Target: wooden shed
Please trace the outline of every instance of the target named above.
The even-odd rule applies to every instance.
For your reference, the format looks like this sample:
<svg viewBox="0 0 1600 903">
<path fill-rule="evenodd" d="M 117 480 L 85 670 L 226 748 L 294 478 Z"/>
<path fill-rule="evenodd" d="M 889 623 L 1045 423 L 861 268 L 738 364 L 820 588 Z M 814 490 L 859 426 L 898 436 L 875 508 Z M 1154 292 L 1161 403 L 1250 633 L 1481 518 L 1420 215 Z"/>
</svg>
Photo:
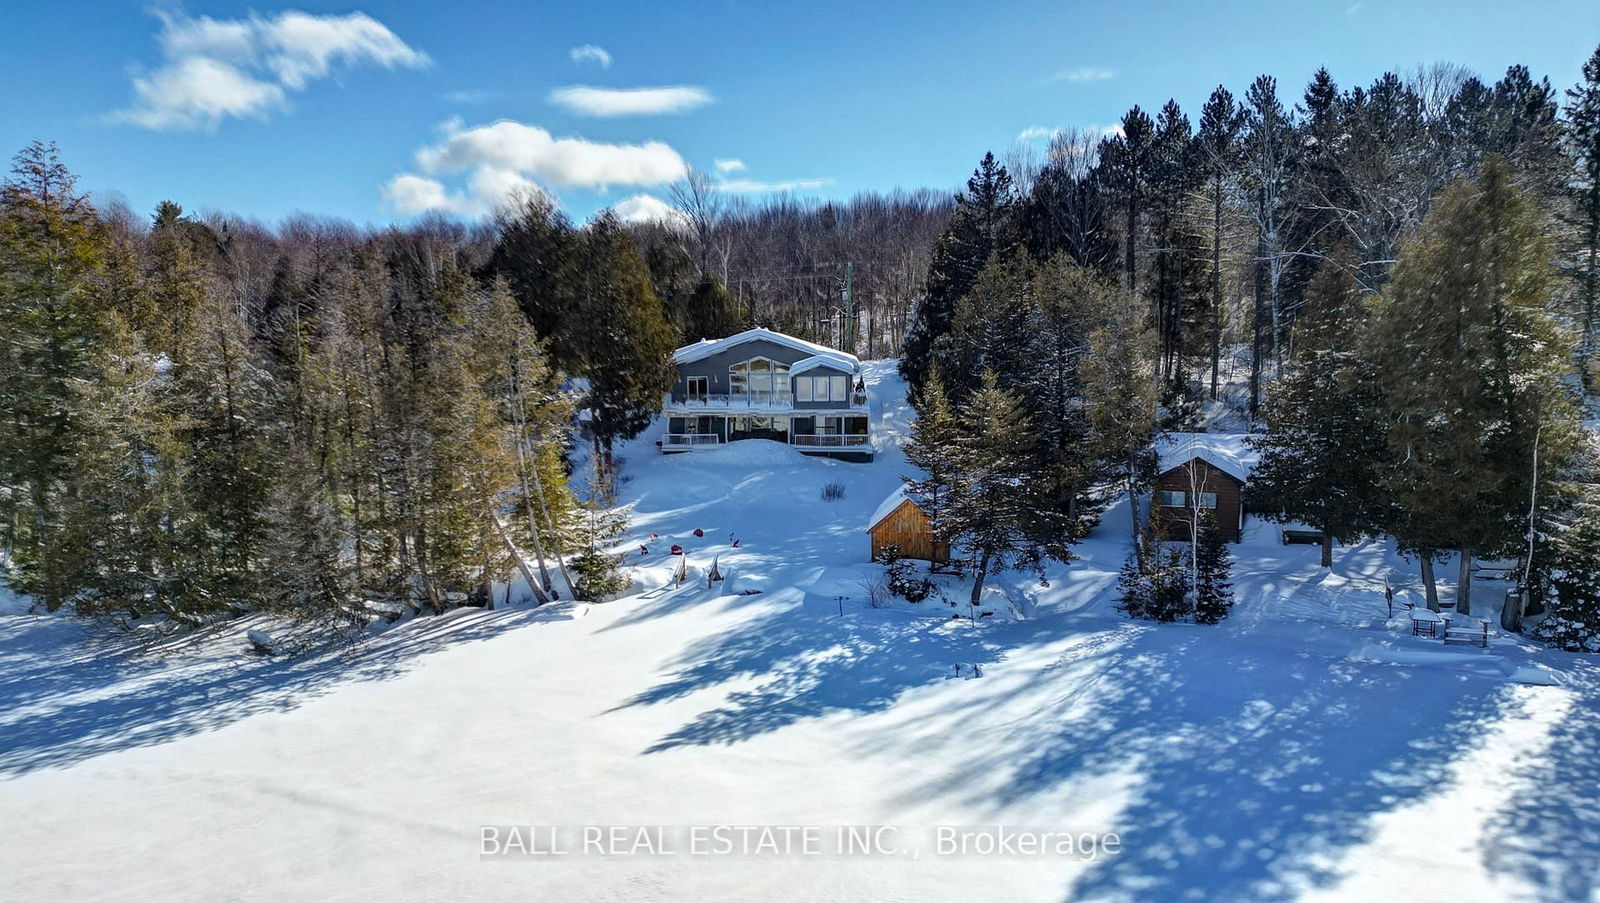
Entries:
<svg viewBox="0 0 1600 903">
<path fill-rule="evenodd" d="M 1151 523 L 1160 539 L 1185 540 L 1189 538 L 1190 526 L 1201 512 L 1209 511 L 1225 541 L 1238 542 L 1242 536 L 1244 521 L 1243 490 L 1253 462 L 1253 455 L 1244 448 L 1240 437 L 1226 434 L 1180 434 L 1175 441 L 1162 451 L 1157 478 L 1150 502 Z"/>
<path fill-rule="evenodd" d="M 871 556 L 875 560 L 883 554 L 884 549 L 892 545 L 898 547 L 902 557 L 929 561 L 936 564 L 948 563 L 950 556 L 948 543 L 934 540 L 930 517 L 902 487 L 883 501 L 870 519 L 867 529 L 871 539 Z"/>
</svg>

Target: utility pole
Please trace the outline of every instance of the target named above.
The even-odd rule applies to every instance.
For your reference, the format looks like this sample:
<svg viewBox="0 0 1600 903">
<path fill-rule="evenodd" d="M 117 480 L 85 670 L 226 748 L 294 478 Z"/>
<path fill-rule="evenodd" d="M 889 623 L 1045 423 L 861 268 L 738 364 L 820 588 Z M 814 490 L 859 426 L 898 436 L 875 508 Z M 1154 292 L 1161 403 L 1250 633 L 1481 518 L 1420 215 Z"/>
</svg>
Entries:
<svg viewBox="0 0 1600 903">
<path fill-rule="evenodd" d="M 853 354 L 854 324 L 853 299 L 852 285 L 853 281 L 853 262 L 847 262 L 844 295 L 844 312 L 845 326 L 843 332 L 844 351 Z"/>
</svg>

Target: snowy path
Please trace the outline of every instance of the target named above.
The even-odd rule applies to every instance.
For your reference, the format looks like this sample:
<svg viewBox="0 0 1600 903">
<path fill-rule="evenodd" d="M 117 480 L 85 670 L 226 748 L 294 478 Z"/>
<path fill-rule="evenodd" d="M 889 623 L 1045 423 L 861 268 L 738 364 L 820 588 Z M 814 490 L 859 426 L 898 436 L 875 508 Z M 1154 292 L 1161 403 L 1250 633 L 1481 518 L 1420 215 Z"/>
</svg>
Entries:
<svg viewBox="0 0 1600 903">
<path fill-rule="evenodd" d="M 642 595 L 591 608 L 473 612 L 405 624 L 346 659 L 286 663 L 242 657 L 238 638 L 214 639 L 166 659 L 94 654 L 76 625 L 49 618 L 0 616 L 0 899 L 670 899 L 736 900 L 1114 899 L 1288 899 L 1588 899 L 1600 864 L 1600 666 L 1504 641 L 1488 651 L 1445 649 L 1387 628 L 1377 587 L 1401 563 L 1378 543 L 1342 551 L 1333 575 L 1315 568 L 1316 549 L 1278 546 L 1259 529 L 1237 551 L 1240 607 L 1218 628 L 1127 622 L 1109 604 L 1128 514 L 1117 508 L 1046 589 L 1017 576 L 1004 582 L 1037 603 L 1036 617 L 971 623 L 861 605 L 866 516 L 895 485 L 903 465 L 892 443 L 907 424 L 902 404 L 876 411 L 885 453 L 870 467 L 808 459 L 762 444 L 665 459 L 650 454 L 647 435 L 629 450 L 627 495 L 639 504 L 634 536 L 661 535 L 639 567 Z M 939 825 L 999 824 L 1120 833 L 1122 853 L 1094 863 L 1054 858 L 599 858 L 479 860 L 480 825 L 897 825 L 909 835 Z M 697 568 L 719 554 L 728 588 L 663 590 L 673 541 L 685 543 Z M 1562 683 L 1538 687 L 1505 679 L 1537 665 Z M 848 487 L 842 502 L 820 502 L 820 486 L 836 478 Z M 960 663 L 982 665 L 982 679 L 951 679 Z"/>
</svg>

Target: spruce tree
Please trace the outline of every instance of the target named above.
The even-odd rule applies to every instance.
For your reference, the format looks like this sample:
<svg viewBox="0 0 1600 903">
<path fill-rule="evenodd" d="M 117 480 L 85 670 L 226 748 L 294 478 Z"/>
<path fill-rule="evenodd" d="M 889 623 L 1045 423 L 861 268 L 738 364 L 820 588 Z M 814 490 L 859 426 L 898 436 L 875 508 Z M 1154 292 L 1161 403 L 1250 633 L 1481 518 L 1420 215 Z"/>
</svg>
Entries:
<svg viewBox="0 0 1600 903">
<path fill-rule="evenodd" d="M 906 336 L 899 369 L 914 393 L 920 392 L 940 346 L 947 341 L 958 303 L 970 290 L 991 257 L 1008 258 L 1021 241 L 1020 206 L 1012 178 L 991 152 L 986 154 L 967 183 L 965 192 L 957 195 L 950 222 L 934 247 L 925 293 L 915 310 Z"/>
<path fill-rule="evenodd" d="M 1017 395 L 1000 387 L 994 373 L 985 371 L 980 388 L 967 399 L 956 418 L 959 428 L 954 445 L 955 472 L 949 503 L 944 513 L 947 534 L 973 564 L 974 582 L 969 604 L 978 606 L 987 576 L 1016 566 L 1042 573 L 1045 559 L 1069 560 L 1066 526 L 1051 497 L 1048 485 L 1031 466 L 1032 435 L 1025 409 Z"/>
<path fill-rule="evenodd" d="M 1102 461 L 1128 502 L 1134 546 L 1138 547 L 1141 519 L 1138 498 L 1155 476 L 1154 444 L 1159 393 L 1148 364 L 1154 355 L 1153 343 L 1142 316 L 1128 305 L 1125 297 L 1115 297 L 1104 310 L 1096 311 L 1096 326 L 1089 334 L 1087 348 L 1081 366 L 1085 400 L 1098 460 Z"/>
<path fill-rule="evenodd" d="M 930 519 L 935 536 L 944 542 L 950 539 L 944 519 L 958 468 L 957 441 L 960 432 L 939 372 L 937 368 L 930 372 L 923 391 L 915 403 L 917 414 L 904 450 L 907 462 L 921 471 L 920 476 L 904 476 L 908 493 L 915 499 Z"/>
<path fill-rule="evenodd" d="M 1600 498 L 1592 491 L 1575 506 L 1571 522 L 1562 528 L 1551 544 L 1552 559 L 1547 566 L 1549 588 L 1548 609 L 1546 616 L 1535 629 L 1534 635 L 1554 646 L 1569 651 L 1600 652 Z"/>
<path fill-rule="evenodd" d="M 1218 529 L 1211 511 L 1203 514 L 1199 532 L 1199 540 L 1194 550 L 1195 561 L 1193 567 L 1194 581 L 1193 590 L 1194 606 L 1193 617 L 1198 624 L 1214 624 L 1226 617 L 1234 603 L 1231 579 L 1232 558 L 1226 542 Z"/>
<path fill-rule="evenodd" d="M 1333 541 L 1348 542 L 1383 529 L 1387 497 L 1379 487 L 1387 457 L 1371 363 L 1358 343 L 1369 327 L 1365 303 L 1349 266 L 1339 258 L 1329 258 L 1311 283 L 1293 333 L 1294 350 L 1283 378 L 1276 383 L 1265 410 L 1268 431 L 1247 440 L 1261 455 L 1248 485 L 1249 508 L 1268 518 L 1306 523 L 1323 532 L 1322 567 L 1331 567 Z"/>
</svg>

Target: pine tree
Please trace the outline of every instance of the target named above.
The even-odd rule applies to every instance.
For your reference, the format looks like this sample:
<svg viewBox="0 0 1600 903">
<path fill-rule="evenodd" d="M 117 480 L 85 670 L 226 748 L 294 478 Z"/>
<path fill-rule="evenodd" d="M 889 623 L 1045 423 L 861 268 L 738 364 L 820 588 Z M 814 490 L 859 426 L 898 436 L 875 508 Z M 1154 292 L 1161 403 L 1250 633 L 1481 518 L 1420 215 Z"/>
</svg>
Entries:
<svg viewBox="0 0 1600 903">
<path fill-rule="evenodd" d="M 970 604 L 979 605 L 986 577 L 1011 567 L 1031 568 L 1042 575 L 1044 559 L 1068 560 L 1066 523 L 1056 510 L 1047 485 L 1032 468 L 1030 458 L 1033 442 L 1026 412 L 1018 396 L 1000 387 L 994 373 L 985 371 L 980 388 L 967 399 L 957 417 L 959 428 L 952 457 L 957 463 L 949 502 L 944 514 L 947 534 L 973 563 L 975 577 Z"/>
<path fill-rule="evenodd" d="M 1399 509 L 1390 529 L 1402 546 L 1420 557 L 1430 606 L 1438 605 L 1431 571 L 1434 554 L 1451 548 L 1462 551 L 1457 607 L 1468 611 L 1472 555 L 1497 554 L 1516 544 L 1525 531 L 1527 499 L 1545 494 L 1544 485 L 1575 447 L 1577 427 L 1569 393 L 1562 383 L 1570 343 L 1547 312 L 1553 289 L 1548 240 L 1537 207 L 1513 184 L 1509 166 L 1491 155 L 1475 183 L 1458 182 L 1445 191 L 1416 235 L 1406 242 L 1385 293 L 1379 299 L 1370 353 L 1376 363 L 1391 456 L 1397 463 L 1385 484 Z M 1531 484 L 1535 448 L 1542 463 L 1538 487 Z"/>
<path fill-rule="evenodd" d="M 1322 567 L 1331 567 L 1333 541 L 1349 542 L 1382 529 L 1387 499 L 1379 487 L 1389 455 L 1384 440 L 1371 365 L 1358 342 L 1370 326 L 1361 294 L 1348 263 L 1330 257 L 1312 281 L 1293 332 L 1294 348 L 1287 371 L 1275 386 L 1265 410 L 1268 431 L 1248 440 L 1261 455 L 1248 488 L 1251 509 L 1269 518 L 1307 523 L 1323 532 Z"/>
<path fill-rule="evenodd" d="M 1148 114 L 1136 105 L 1122 117 L 1120 134 L 1105 138 L 1100 147 L 1100 174 L 1122 209 L 1123 243 L 1122 283 L 1131 293 L 1138 287 L 1138 254 L 1141 244 L 1143 203 L 1149 193 L 1155 150 L 1155 127 Z"/>
<path fill-rule="evenodd" d="M 1202 109 L 1201 121 L 1195 141 L 1200 172 L 1203 176 L 1206 205 L 1209 209 L 1210 265 L 1210 398 L 1218 399 L 1223 318 L 1223 249 L 1225 236 L 1224 213 L 1237 176 L 1244 119 L 1231 93 L 1219 84 Z"/>
<path fill-rule="evenodd" d="M 1568 102 L 1565 109 L 1566 144 L 1576 168 L 1569 183 L 1572 203 L 1572 224 L 1578 237 L 1571 271 L 1574 278 L 1581 335 L 1579 350 L 1585 386 L 1591 386 L 1596 378 L 1595 359 L 1600 337 L 1600 47 L 1583 66 L 1583 81 L 1566 91 Z"/>
<path fill-rule="evenodd" d="M 1232 560 L 1227 544 L 1217 527 L 1210 511 L 1203 514 L 1199 532 L 1199 541 L 1193 552 L 1195 559 L 1193 570 L 1194 619 L 1200 624 L 1214 624 L 1226 617 L 1234 602 L 1231 579 Z"/>
<path fill-rule="evenodd" d="M 967 183 L 967 191 L 957 195 L 950 222 L 934 248 L 925 292 L 914 313 L 901 356 L 900 371 L 915 394 L 921 390 L 940 347 L 950 331 L 958 302 L 969 292 L 991 257 L 1008 258 L 1020 242 L 1020 206 L 1011 175 L 988 152 Z"/>
<path fill-rule="evenodd" d="M 706 276 L 698 281 L 693 290 L 676 305 L 667 305 L 678 324 L 681 339 L 686 344 L 706 339 L 715 339 L 733 335 L 748 327 L 749 323 L 746 309 L 714 276 Z"/>
</svg>

